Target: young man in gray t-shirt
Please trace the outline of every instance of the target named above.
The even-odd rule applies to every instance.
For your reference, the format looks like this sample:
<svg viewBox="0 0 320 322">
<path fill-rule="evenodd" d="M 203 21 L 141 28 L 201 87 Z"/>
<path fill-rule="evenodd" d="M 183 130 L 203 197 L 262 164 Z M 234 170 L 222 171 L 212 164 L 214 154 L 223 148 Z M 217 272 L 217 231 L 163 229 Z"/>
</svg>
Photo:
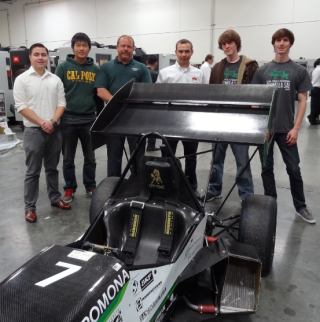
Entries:
<svg viewBox="0 0 320 322">
<path fill-rule="evenodd" d="M 274 107 L 276 114 L 274 126 L 275 134 L 269 150 L 265 165 L 262 168 L 262 176 L 265 194 L 277 198 L 277 194 L 273 169 L 274 165 L 273 152 L 274 142 L 276 142 L 279 148 L 286 166 L 290 181 L 291 192 L 294 205 L 296 209 L 296 214 L 309 223 L 315 223 L 316 221 L 311 212 L 306 206 L 302 179 L 299 165 L 300 161 L 297 145 L 298 134 L 306 108 L 307 91 L 312 90 L 312 85 L 308 74 L 306 68 L 292 61 L 289 57 L 289 51 L 294 42 L 294 35 L 289 29 L 280 29 L 273 34 L 272 39 L 272 45 L 274 46 L 275 54 L 274 60 L 264 65 L 257 70 L 252 80 L 251 84 L 272 84 L 278 88 L 276 104 Z M 298 107 L 296 119 L 294 122 L 295 110 L 295 97 L 297 91 L 298 93 Z M 261 161 L 263 158 L 263 147 L 259 150 Z"/>
</svg>

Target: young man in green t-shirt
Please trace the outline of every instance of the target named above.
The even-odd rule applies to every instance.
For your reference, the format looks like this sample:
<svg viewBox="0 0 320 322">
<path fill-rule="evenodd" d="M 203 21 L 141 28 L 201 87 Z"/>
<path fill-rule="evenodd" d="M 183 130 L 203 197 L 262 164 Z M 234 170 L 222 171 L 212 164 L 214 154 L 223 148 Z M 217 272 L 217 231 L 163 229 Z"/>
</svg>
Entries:
<svg viewBox="0 0 320 322">
<path fill-rule="evenodd" d="M 56 75 L 59 76 L 63 83 L 66 96 L 67 107 L 62 119 L 62 127 L 63 145 L 62 149 L 63 159 L 63 173 L 65 181 L 64 190 L 65 190 L 64 201 L 70 203 L 72 200 L 77 188 L 77 183 L 75 173 L 75 166 L 74 162 L 78 140 L 79 139 L 81 143 L 84 158 L 83 173 L 83 181 L 87 195 L 91 196 L 96 187 L 95 175 L 96 169 L 96 164 L 95 155 L 91 143 L 90 129 L 96 117 L 96 107 L 94 81 L 100 69 L 88 55 L 91 48 L 91 40 L 85 33 L 77 33 L 72 37 L 71 44 L 74 55 L 68 55 L 66 61 L 57 66 Z"/>
</svg>

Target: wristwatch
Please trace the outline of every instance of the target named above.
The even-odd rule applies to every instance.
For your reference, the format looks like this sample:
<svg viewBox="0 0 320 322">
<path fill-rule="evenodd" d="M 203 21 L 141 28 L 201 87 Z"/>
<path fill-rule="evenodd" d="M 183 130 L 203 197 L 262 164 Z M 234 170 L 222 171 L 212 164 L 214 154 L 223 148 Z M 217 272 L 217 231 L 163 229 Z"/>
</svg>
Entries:
<svg viewBox="0 0 320 322">
<path fill-rule="evenodd" d="M 57 128 L 58 124 L 55 120 L 51 119 L 52 120 L 50 120 L 55 128 L 56 126 Z"/>
</svg>

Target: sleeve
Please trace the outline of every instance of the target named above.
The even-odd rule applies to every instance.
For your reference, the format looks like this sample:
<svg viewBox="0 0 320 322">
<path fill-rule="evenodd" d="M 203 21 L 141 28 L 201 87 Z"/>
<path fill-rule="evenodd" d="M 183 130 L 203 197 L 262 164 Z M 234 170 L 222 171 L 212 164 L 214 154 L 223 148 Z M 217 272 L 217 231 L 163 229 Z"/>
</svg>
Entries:
<svg viewBox="0 0 320 322">
<path fill-rule="evenodd" d="M 205 80 L 205 84 L 209 84 L 210 77 L 211 73 L 211 69 L 212 68 L 209 67 L 205 68 L 204 73 Z"/>
<path fill-rule="evenodd" d="M 260 78 L 259 67 L 254 74 L 254 75 L 251 81 L 251 84 L 263 84 L 261 77 Z"/>
<path fill-rule="evenodd" d="M 161 70 L 158 75 L 156 83 L 163 83 L 163 79 L 162 81 L 163 77 L 163 73 Z"/>
<path fill-rule="evenodd" d="M 152 81 L 150 73 L 147 67 L 146 66 L 142 66 L 144 67 L 143 70 L 143 74 L 141 76 L 140 82 L 145 83 L 152 83 Z"/>
<path fill-rule="evenodd" d="M 56 69 L 55 74 L 56 75 L 60 78 L 63 83 L 64 81 L 64 73 L 63 69 L 62 64 L 59 64 Z"/>
<path fill-rule="evenodd" d="M 306 68 L 303 67 L 303 69 L 298 83 L 297 92 L 300 93 L 306 92 L 312 89 L 313 87 L 309 76 Z"/>
<path fill-rule="evenodd" d="M 27 102 L 27 96 L 24 82 L 22 74 L 21 76 L 18 76 L 15 81 L 13 91 L 13 95 L 15 103 L 15 107 L 18 112 L 19 112 L 28 107 Z"/>
<path fill-rule="evenodd" d="M 217 63 L 211 70 L 210 74 L 209 83 L 210 84 L 214 84 L 214 72 L 216 69 Z"/>
<path fill-rule="evenodd" d="M 57 107 L 60 106 L 64 107 L 65 109 L 66 107 L 66 102 L 64 88 L 63 84 L 60 78 L 58 78 L 58 96 Z"/>
<path fill-rule="evenodd" d="M 201 73 L 201 84 L 208 84 L 205 73 L 206 72 L 200 71 Z"/>
<path fill-rule="evenodd" d="M 246 84 L 252 84 L 252 80 L 256 72 L 259 67 L 258 63 L 254 61 L 251 65 L 246 72 L 248 73 L 247 78 L 248 76 L 248 83 Z"/>
<path fill-rule="evenodd" d="M 99 72 L 96 77 L 94 88 L 104 88 L 108 90 L 109 88 L 109 79 L 107 71 L 107 69 L 103 64 L 101 67 Z"/>
</svg>

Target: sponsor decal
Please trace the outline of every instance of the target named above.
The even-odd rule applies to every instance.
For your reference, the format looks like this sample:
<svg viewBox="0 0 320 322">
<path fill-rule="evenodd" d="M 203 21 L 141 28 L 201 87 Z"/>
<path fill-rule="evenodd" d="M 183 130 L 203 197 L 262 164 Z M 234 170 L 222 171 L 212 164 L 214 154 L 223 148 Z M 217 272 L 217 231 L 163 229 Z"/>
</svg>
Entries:
<svg viewBox="0 0 320 322">
<path fill-rule="evenodd" d="M 123 322 L 122 313 L 121 315 L 121 311 L 119 308 L 111 317 L 111 322 Z"/>
<path fill-rule="evenodd" d="M 86 251 L 74 250 L 67 256 L 69 257 L 84 261 L 88 261 L 92 257 L 96 255 L 96 253 L 88 252 Z"/>
<path fill-rule="evenodd" d="M 165 306 L 163 306 L 157 316 L 155 320 L 155 322 L 162 322 L 165 316 Z"/>
<path fill-rule="evenodd" d="M 165 188 L 164 185 L 160 185 L 163 183 L 161 178 L 160 173 L 158 169 L 154 169 L 153 173 L 151 173 L 152 182 L 149 185 L 150 188 L 164 189 Z"/>
<path fill-rule="evenodd" d="M 136 238 L 137 236 L 138 225 L 139 223 L 140 218 L 138 214 L 133 214 L 132 216 L 132 220 L 130 224 L 130 226 L 129 237 Z"/>
<path fill-rule="evenodd" d="M 112 267 L 113 269 L 117 271 L 119 271 L 119 270 L 122 266 L 118 263 L 117 263 L 113 266 Z"/>
<path fill-rule="evenodd" d="M 134 280 L 133 283 L 133 287 L 132 292 L 133 290 L 133 295 L 136 295 L 138 291 L 139 287 L 138 281 Z"/>
<path fill-rule="evenodd" d="M 169 310 L 172 305 L 176 299 L 177 297 L 177 295 L 174 295 L 173 292 L 162 307 L 158 314 L 157 314 L 155 319 L 154 322 L 162 322 Z"/>
<path fill-rule="evenodd" d="M 176 284 L 172 286 L 172 287 L 159 307 L 156 312 L 153 316 L 150 322 L 161 322 L 163 319 L 168 310 L 168 309 L 171 305 L 170 306 L 166 308 L 167 305 L 170 300 L 171 296 L 177 285 L 178 284 Z M 173 297 L 175 300 L 176 295 Z M 173 303 L 172 301 L 170 304 Z M 165 313 L 164 311 L 165 309 Z M 163 318 L 162 316 L 163 314 Z M 158 319 L 160 320 L 157 320 Z"/>
<path fill-rule="evenodd" d="M 153 287 L 146 295 L 141 298 L 141 297 L 136 300 L 136 307 L 138 313 L 143 307 L 143 302 L 148 296 L 154 292 L 161 286 L 162 282 L 161 280 L 160 282 Z"/>
<path fill-rule="evenodd" d="M 136 309 L 138 313 L 143 307 L 143 302 L 141 298 L 138 298 L 136 301 Z"/>
<path fill-rule="evenodd" d="M 159 288 L 162 283 L 162 281 L 161 281 L 151 289 L 142 299 L 143 300 L 145 300 L 150 294 L 154 292 Z"/>
<path fill-rule="evenodd" d="M 202 246 L 197 244 L 198 242 L 202 237 L 198 237 L 198 239 L 194 241 L 190 245 L 186 247 L 184 255 L 184 257 L 189 263 L 191 260 L 194 256 L 199 250 Z"/>
<path fill-rule="evenodd" d="M 166 288 L 164 288 L 158 296 L 148 308 L 141 314 L 139 318 L 141 322 L 144 320 L 157 304 L 162 297 L 165 293 L 166 292 Z"/>
<path fill-rule="evenodd" d="M 105 291 L 98 300 L 96 304 L 90 309 L 89 314 L 82 319 L 81 322 L 98 322 L 96 321 L 102 322 L 107 320 L 103 318 L 106 314 L 106 313 L 110 313 L 109 315 L 107 314 L 107 318 L 111 315 L 116 307 L 121 301 L 124 294 L 126 288 L 128 284 L 126 283 L 129 279 L 128 273 L 124 270 L 122 270 L 122 276 L 119 274 L 109 286 L 107 286 Z M 114 320 L 119 322 L 123 320 Z"/>
<path fill-rule="evenodd" d="M 151 270 L 150 272 L 141 279 L 140 282 L 141 291 L 142 291 L 148 287 L 154 280 L 153 275 Z"/>
</svg>

